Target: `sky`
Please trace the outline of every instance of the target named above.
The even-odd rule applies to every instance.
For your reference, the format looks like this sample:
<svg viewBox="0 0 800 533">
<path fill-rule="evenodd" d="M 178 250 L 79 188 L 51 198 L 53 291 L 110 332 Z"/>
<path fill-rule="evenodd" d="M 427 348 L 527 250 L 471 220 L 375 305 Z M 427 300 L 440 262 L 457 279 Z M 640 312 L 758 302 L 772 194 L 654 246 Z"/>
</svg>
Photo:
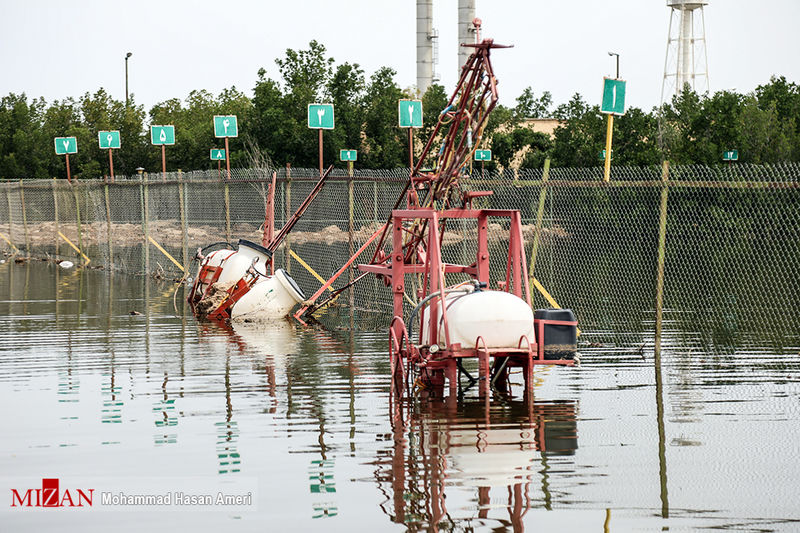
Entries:
<svg viewBox="0 0 800 533">
<path fill-rule="evenodd" d="M 115 99 L 125 99 L 125 54 L 129 51 L 129 87 L 137 103 L 149 107 L 170 98 L 184 98 L 194 89 L 206 89 L 215 94 L 232 85 L 251 96 L 259 68 L 265 68 L 269 77 L 280 79 L 275 59 L 284 56 L 286 48 L 304 49 L 313 38 L 324 45 L 337 63 L 359 63 L 368 76 L 384 65 L 397 70 L 396 82 L 403 88 L 416 85 L 415 45 L 416 11 L 414 0 L 324 0 L 264 1 L 230 0 L 219 2 L 172 0 L 102 1 L 0 0 L 3 12 L 0 27 L 0 94 L 21 93 L 51 101 L 105 88 Z M 670 10 L 664 0 L 476 0 L 476 13 L 483 21 L 483 35 L 514 48 L 493 51 L 492 58 L 499 85 L 501 103 L 510 106 L 525 87 L 531 86 L 537 95 L 550 90 L 555 104 L 564 103 L 577 91 L 591 104 L 600 104 L 603 76 L 614 75 L 615 63 L 608 51 L 620 53 L 621 77 L 627 81 L 627 104 L 648 110 L 660 103 Z M 778 74 L 800 83 L 800 0 L 710 0 L 705 9 L 710 89 L 749 92 Z M 457 75 L 457 0 L 434 0 L 434 26 L 439 32 L 440 71 L 446 91 L 452 93 Z"/>
</svg>

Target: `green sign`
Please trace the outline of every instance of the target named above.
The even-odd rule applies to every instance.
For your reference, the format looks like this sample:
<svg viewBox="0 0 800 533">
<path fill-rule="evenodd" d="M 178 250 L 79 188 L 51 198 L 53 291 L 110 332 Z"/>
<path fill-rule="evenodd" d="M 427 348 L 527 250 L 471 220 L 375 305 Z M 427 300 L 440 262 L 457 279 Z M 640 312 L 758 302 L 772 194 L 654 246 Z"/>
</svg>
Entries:
<svg viewBox="0 0 800 533">
<path fill-rule="evenodd" d="M 308 104 L 308 127 L 312 129 L 334 129 L 334 108 L 333 104 L 315 104 Z"/>
<path fill-rule="evenodd" d="M 723 154 L 723 160 L 726 161 L 737 161 L 738 159 L 738 150 L 733 150 L 729 151 L 725 151 Z"/>
<path fill-rule="evenodd" d="M 73 154 L 77 153 L 77 141 L 75 137 L 57 137 L 54 139 L 55 145 L 55 151 L 57 155 L 62 155 Z"/>
<path fill-rule="evenodd" d="M 151 128 L 151 144 L 156 145 L 175 145 L 175 130 L 173 125 L 153 125 Z"/>
<path fill-rule="evenodd" d="M 604 85 L 601 112 L 608 114 L 621 115 L 625 115 L 625 105 L 626 81 L 609 78 L 604 78 Z"/>
<path fill-rule="evenodd" d="M 238 137 L 238 129 L 237 118 L 234 114 L 229 116 L 213 116 L 215 137 L 219 138 L 228 137 Z"/>
<path fill-rule="evenodd" d="M 484 149 L 482 150 L 475 150 L 474 155 L 474 161 L 492 161 L 492 153 L 490 149 Z"/>
<path fill-rule="evenodd" d="M 399 127 L 404 128 L 421 128 L 423 124 L 422 103 L 420 100 L 398 100 L 398 113 Z"/>
<path fill-rule="evenodd" d="M 211 149 L 210 152 L 210 159 L 213 160 L 225 160 L 226 158 L 226 153 L 224 149 Z"/>
<path fill-rule="evenodd" d="M 598 158 L 601 160 L 605 160 L 606 156 L 606 149 L 602 150 L 598 153 Z M 613 148 L 611 151 L 611 160 L 613 160 Z"/>
<path fill-rule="evenodd" d="M 118 131 L 99 131 L 98 133 L 99 147 L 102 149 L 118 149 L 121 147 L 120 132 Z"/>
<path fill-rule="evenodd" d="M 357 150 L 353 150 L 341 149 L 340 152 L 340 161 L 347 162 L 357 161 Z"/>
</svg>

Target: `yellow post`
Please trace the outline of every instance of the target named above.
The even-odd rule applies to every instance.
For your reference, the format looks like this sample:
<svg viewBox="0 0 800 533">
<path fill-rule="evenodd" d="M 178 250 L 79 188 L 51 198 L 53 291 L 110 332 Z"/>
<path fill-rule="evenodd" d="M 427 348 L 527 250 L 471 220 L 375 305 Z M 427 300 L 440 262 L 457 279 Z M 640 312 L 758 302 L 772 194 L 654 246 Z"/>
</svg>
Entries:
<svg viewBox="0 0 800 533">
<path fill-rule="evenodd" d="M 613 125 L 614 117 L 611 113 L 608 116 L 607 135 L 606 139 L 605 158 L 604 179 L 605 183 L 610 181 L 610 169 L 612 153 L 612 145 Z"/>
</svg>

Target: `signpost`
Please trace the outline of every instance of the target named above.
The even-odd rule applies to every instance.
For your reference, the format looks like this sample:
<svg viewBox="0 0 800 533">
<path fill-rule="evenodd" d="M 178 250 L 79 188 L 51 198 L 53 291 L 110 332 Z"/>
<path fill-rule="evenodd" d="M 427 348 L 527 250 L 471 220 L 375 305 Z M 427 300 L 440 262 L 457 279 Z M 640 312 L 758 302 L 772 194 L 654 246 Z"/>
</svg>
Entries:
<svg viewBox="0 0 800 533">
<path fill-rule="evenodd" d="M 357 160 L 357 150 L 340 149 L 340 161 L 345 162 L 349 162 L 351 163 Z"/>
<path fill-rule="evenodd" d="M 413 129 L 418 128 L 422 128 L 423 124 L 422 102 L 419 100 L 408 100 L 402 99 L 398 101 L 398 127 L 408 129 L 409 151 L 409 167 L 413 169 L 414 165 L 413 150 Z"/>
<path fill-rule="evenodd" d="M 307 118 L 308 128 L 318 130 L 319 148 L 319 165 L 320 177 L 323 173 L 323 129 L 334 129 L 334 108 L 333 104 L 324 104 L 314 103 L 308 105 L 308 113 Z"/>
<path fill-rule="evenodd" d="M 601 113 L 608 114 L 608 120 L 606 144 L 606 148 L 604 152 L 605 161 L 604 176 L 604 181 L 608 182 L 610 179 L 610 167 L 612 151 L 612 140 L 614 116 L 623 116 L 625 111 L 626 82 L 618 78 L 618 73 L 616 78 L 604 78 L 603 94 L 601 106 Z M 609 157 L 605 157 L 606 153 Z"/>
<path fill-rule="evenodd" d="M 738 150 L 729 150 L 731 151 L 727 151 L 723 152 L 723 160 L 726 161 L 732 162 L 733 161 L 738 161 Z"/>
<path fill-rule="evenodd" d="M 227 172 L 227 179 L 229 182 L 231 176 L 230 171 L 229 148 L 229 137 L 238 137 L 238 128 L 237 117 L 234 115 L 229 115 L 225 116 L 213 116 L 214 126 L 214 133 L 216 138 L 225 138 L 225 148 L 224 152 Z"/>
<path fill-rule="evenodd" d="M 484 171 L 484 166 L 486 161 L 492 161 L 492 153 L 490 149 L 477 149 L 474 153 L 474 161 L 481 161 L 481 176 L 483 179 Z"/>
<path fill-rule="evenodd" d="M 353 175 L 353 167 L 354 163 L 357 159 L 357 150 L 344 149 L 340 149 L 339 155 L 340 157 L 340 161 L 348 163 L 348 173 L 351 179 Z"/>
<path fill-rule="evenodd" d="M 113 149 L 117 149 L 121 148 L 120 131 L 98 131 L 98 140 L 100 149 L 108 149 L 110 174 L 112 183 L 114 182 L 113 153 Z"/>
<path fill-rule="evenodd" d="M 226 159 L 227 150 L 221 149 L 210 149 L 210 160 L 218 162 L 218 178 L 221 179 L 221 161 Z"/>
<path fill-rule="evenodd" d="M 57 155 L 65 155 L 66 160 L 67 178 L 69 183 L 71 183 L 71 174 L 69 160 L 69 155 L 77 153 L 77 139 L 74 137 L 56 137 L 54 139 L 55 151 Z"/>
<path fill-rule="evenodd" d="M 161 146 L 162 158 L 162 179 L 166 181 L 166 168 L 165 145 L 175 145 L 175 130 L 174 125 L 151 125 L 151 144 Z"/>
</svg>

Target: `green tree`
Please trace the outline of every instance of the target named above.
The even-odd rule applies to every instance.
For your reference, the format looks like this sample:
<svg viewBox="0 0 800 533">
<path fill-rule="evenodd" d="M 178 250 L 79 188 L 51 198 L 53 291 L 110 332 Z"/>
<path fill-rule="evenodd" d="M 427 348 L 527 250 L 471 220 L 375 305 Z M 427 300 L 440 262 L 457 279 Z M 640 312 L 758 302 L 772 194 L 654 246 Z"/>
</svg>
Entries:
<svg viewBox="0 0 800 533">
<path fill-rule="evenodd" d="M 401 131 L 397 126 L 397 102 L 404 96 L 394 79 L 396 73 L 392 68 L 383 67 L 371 76 L 366 92 L 365 105 L 364 150 L 365 154 L 363 165 L 369 168 L 393 168 L 407 166 L 406 150 L 400 138 Z"/>
<path fill-rule="evenodd" d="M 605 142 L 605 116 L 600 113 L 598 106 L 589 106 L 579 94 L 575 94 L 568 102 L 557 107 L 553 115 L 561 121 L 561 125 L 554 131 L 554 145 L 552 158 L 554 166 L 594 166 L 598 164 L 598 152 L 603 149 Z"/>
<path fill-rule="evenodd" d="M 366 85 L 363 71 L 358 64 L 345 63 L 338 66 L 328 83 L 327 94 L 330 101 L 334 104 L 336 123 L 335 129 L 329 133 L 325 147 L 327 149 L 326 160 L 331 161 L 338 161 L 338 149 L 354 149 L 361 150 L 361 134 L 363 127 L 363 102 Z"/>
<path fill-rule="evenodd" d="M 552 114 L 551 110 L 552 106 L 552 94 L 548 91 L 543 92 L 541 96 L 537 98 L 531 87 L 527 87 L 520 96 L 516 100 L 517 104 L 514 109 L 514 115 L 520 119 L 531 118 L 549 118 Z"/>
<path fill-rule="evenodd" d="M 782 119 L 778 114 L 776 102 L 769 102 L 767 109 L 762 109 L 755 97 L 748 97 L 745 101 L 739 118 L 741 143 L 740 160 L 744 162 L 761 163 L 775 163 L 791 160 L 793 148 L 797 145 L 797 136 L 794 118 Z"/>
<path fill-rule="evenodd" d="M 48 162 L 50 158 L 48 151 L 52 152 L 52 139 L 48 141 L 45 137 L 42 128 L 46 104 L 43 99 L 33 99 L 29 104 L 25 94 L 16 95 L 12 93 L 0 99 L 0 178 L 5 179 L 36 178 L 47 178 L 49 174 L 48 169 Z"/>
</svg>

